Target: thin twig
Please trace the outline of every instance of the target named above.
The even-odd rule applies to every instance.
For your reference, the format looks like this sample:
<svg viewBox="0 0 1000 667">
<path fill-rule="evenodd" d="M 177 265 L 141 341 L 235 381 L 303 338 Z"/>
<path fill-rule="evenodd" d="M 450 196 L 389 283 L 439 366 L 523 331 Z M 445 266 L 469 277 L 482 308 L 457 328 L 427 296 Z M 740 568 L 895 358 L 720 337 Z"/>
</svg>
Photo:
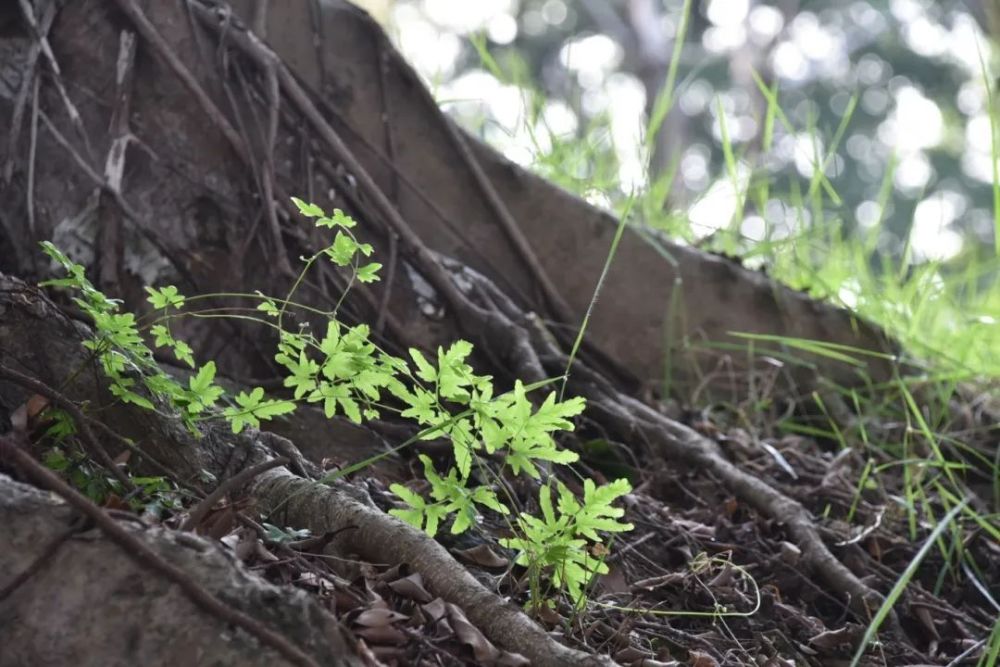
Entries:
<svg viewBox="0 0 1000 667">
<path fill-rule="evenodd" d="M 26 0 L 18 0 L 24 17 L 52 70 L 54 82 L 72 123 L 84 144 L 88 156 L 92 154 L 88 133 L 84 127 L 80 113 L 69 97 L 62 79 L 61 69 L 52 50 L 47 34 L 43 32 L 35 16 L 31 3 Z"/>
<path fill-rule="evenodd" d="M 119 51 L 116 63 L 116 86 L 115 105 L 111 116 L 110 129 L 113 137 L 105 160 L 104 179 L 110 192 L 121 193 L 127 150 L 131 137 L 129 125 L 136 46 L 136 35 L 133 31 L 123 30 L 119 34 Z M 98 233 L 99 264 L 98 273 L 101 288 L 117 290 L 120 284 L 119 271 L 122 243 L 122 225 L 120 208 L 109 206 L 107 191 L 102 190 L 98 210 L 100 225 Z"/>
<path fill-rule="evenodd" d="M 76 404 L 59 392 L 40 381 L 4 365 L 0 364 L 0 378 L 8 380 L 45 397 L 69 413 L 74 419 L 87 447 L 102 464 L 127 490 L 131 491 L 136 488 L 128 477 L 114 462 L 91 429 L 87 418 Z"/>
<path fill-rule="evenodd" d="M 178 586 L 195 605 L 225 622 L 241 628 L 252 635 L 262 643 L 273 648 L 293 664 L 309 667 L 319 667 L 319 663 L 283 636 L 267 627 L 249 615 L 225 603 L 194 580 L 186 573 L 157 554 L 147 545 L 112 519 L 100 508 L 32 458 L 7 436 L 0 436 L 0 455 L 13 461 L 25 475 L 44 488 L 57 494 L 78 511 L 94 521 L 97 526 L 131 558 L 138 563 L 155 571 Z"/>
<path fill-rule="evenodd" d="M 385 283 L 382 289 L 376 320 L 373 331 L 377 334 L 381 334 L 385 326 L 393 286 L 399 262 L 398 257 L 398 237 L 393 231 L 388 232 L 389 252 Z"/>
<path fill-rule="evenodd" d="M 325 89 L 326 79 L 326 64 L 323 49 L 323 28 L 322 23 L 323 13 L 323 9 L 320 4 L 320 0 L 309 0 L 313 44 L 318 71 L 319 93 L 322 95 Z"/>
<path fill-rule="evenodd" d="M 291 461 L 286 457 L 278 457 L 245 469 L 222 482 L 208 495 L 197 504 L 191 511 L 188 517 L 181 527 L 181 530 L 190 531 L 197 527 L 208 513 L 222 498 L 233 490 L 239 488 L 258 475 L 272 468 L 287 464 Z"/>
<path fill-rule="evenodd" d="M 136 27 L 141 36 L 151 45 L 156 53 L 167 65 L 181 81 L 190 94 L 194 96 L 198 104 L 209 117 L 212 122 L 221 132 L 243 163 L 249 163 L 250 157 L 248 150 L 236 131 L 188 69 L 180 60 L 169 45 L 133 0 L 114 0 L 121 10 L 126 14 Z"/>
<path fill-rule="evenodd" d="M 17 153 L 17 146 L 20 136 L 24 112 L 27 105 L 27 101 L 30 91 L 36 91 L 32 94 L 37 100 L 37 93 L 36 82 L 38 78 L 37 67 L 37 62 L 41 52 L 41 40 L 35 40 L 30 47 L 23 68 L 25 75 L 22 81 L 20 90 L 15 101 L 14 110 L 12 114 L 8 137 L 8 150 L 3 172 L 3 183 L 10 184 L 13 174 L 14 160 Z M 47 2 L 37 29 L 41 35 L 47 36 L 53 22 L 56 12 L 55 2 Z M 37 125 L 37 114 L 33 120 Z"/>
<path fill-rule="evenodd" d="M 35 77 L 32 88 L 32 109 L 29 134 L 29 145 L 28 168 L 26 194 L 27 214 L 29 230 L 34 234 L 36 227 L 34 205 L 35 168 L 36 164 L 39 108 L 40 77 Z"/>
<path fill-rule="evenodd" d="M 274 195 L 276 176 L 274 158 L 274 148 L 277 140 L 280 112 L 280 92 L 277 77 L 272 67 L 265 70 L 268 108 L 268 122 L 264 141 L 265 157 L 262 184 L 264 204 L 270 231 L 277 255 L 279 269 L 289 275 L 296 275 L 290 265 L 281 234 L 281 230 L 276 208 Z"/>
<path fill-rule="evenodd" d="M 197 284 L 187 267 L 176 254 L 145 222 L 139 214 L 125 199 L 121 192 L 114 191 L 104 179 L 70 143 L 52 122 L 44 111 L 39 110 L 41 119 L 58 144 L 65 149 L 84 173 L 92 180 L 97 187 L 110 191 L 118 205 L 139 232 L 164 255 L 168 258 L 178 272 L 193 285 Z"/>
<path fill-rule="evenodd" d="M 381 118 L 384 131 L 385 150 L 390 164 L 395 165 L 397 161 L 396 147 L 393 126 L 392 109 L 387 80 L 387 75 L 389 68 L 388 47 L 384 34 L 379 31 L 375 33 L 375 40 L 380 97 L 382 109 Z M 374 331 L 379 334 L 383 330 L 395 280 L 398 258 L 398 236 L 390 230 L 387 235 L 389 243 L 389 254 L 386 278 L 383 284 Z M 399 206 L 399 196 L 400 182 L 398 169 L 390 169 L 389 199 L 394 205 Z"/>
</svg>

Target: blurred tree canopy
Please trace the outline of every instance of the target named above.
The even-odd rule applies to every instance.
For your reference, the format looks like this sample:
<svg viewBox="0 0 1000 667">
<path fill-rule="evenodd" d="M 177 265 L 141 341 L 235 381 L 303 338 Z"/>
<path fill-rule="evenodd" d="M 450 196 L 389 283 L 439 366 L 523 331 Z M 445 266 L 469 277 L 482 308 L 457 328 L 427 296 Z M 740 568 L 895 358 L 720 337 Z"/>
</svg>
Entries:
<svg viewBox="0 0 1000 667">
<path fill-rule="evenodd" d="M 406 56 L 434 88 L 439 100 L 464 124 L 511 157 L 600 205 L 619 206 L 635 191 L 645 192 L 643 218 L 695 241 L 732 224 L 748 239 L 781 238 L 805 218 L 838 219 L 847 230 L 874 231 L 880 252 L 897 256 L 910 251 L 914 259 L 950 259 L 964 253 L 994 252 L 995 113 L 991 118 L 994 52 L 989 35 L 1000 25 L 997 8 L 987 0 L 812 0 L 712 0 L 687 4 L 680 0 L 369 0 L 364 5 L 388 26 Z M 672 111 L 651 140 L 648 131 L 663 95 L 679 37 Z M 761 87 L 776 91 L 778 108 L 770 105 Z M 657 220 L 649 202 L 666 215 Z"/>
</svg>

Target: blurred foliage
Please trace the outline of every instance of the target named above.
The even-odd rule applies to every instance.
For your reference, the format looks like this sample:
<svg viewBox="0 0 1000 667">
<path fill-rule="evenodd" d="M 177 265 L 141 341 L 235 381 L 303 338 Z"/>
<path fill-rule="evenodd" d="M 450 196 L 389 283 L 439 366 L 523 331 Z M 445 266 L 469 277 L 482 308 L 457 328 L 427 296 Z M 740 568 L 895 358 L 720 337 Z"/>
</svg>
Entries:
<svg viewBox="0 0 1000 667">
<path fill-rule="evenodd" d="M 694 2 L 678 64 L 675 109 L 663 126 L 663 138 L 644 154 L 641 147 L 655 96 L 660 94 L 683 15 L 684 0 L 398 0 L 387 14 L 404 53 L 430 82 L 447 109 L 507 155 L 598 203 L 612 205 L 637 190 L 654 191 L 657 178 L 677 176 L 664 190 L 667 215 L 653 224 L 690 221 L 690 229 L 677 235 L 696 240 L 726 226 L 740 208 L 744 233 L 755 239 L 786 236 L 804 211 L 788 203 L 809 190 L 815 167 L 823 163 L 828 181 L 820 207 L 810 201 L 804 215 L 838 222 L 845 230 L 878 227 L 878 251 L 897 257 L 909 252 L 915 259 L 948 259 L 958 254 L 992 254 L 994 245 L 992 128 L 989 115 L 991 47 L 989 2 L 909 0 L 804 1 L 718 0 Z M 770 142 L 765 136 L 767 102 L 754 77 L 777 87 L 779 106 L 791 127 L 777 119 Z M 768 184 L 768 199 L 735 206 L 733 200 L 748 188 L 749 173 Z M 732 149 L 734 171 L 725 166 L 723 125 Z M 846 130 L 831 154 L 831 141 L 852 108 Z M 886 172 L 893 166 L 891 192 L 880 194 Z"/>
</svg>

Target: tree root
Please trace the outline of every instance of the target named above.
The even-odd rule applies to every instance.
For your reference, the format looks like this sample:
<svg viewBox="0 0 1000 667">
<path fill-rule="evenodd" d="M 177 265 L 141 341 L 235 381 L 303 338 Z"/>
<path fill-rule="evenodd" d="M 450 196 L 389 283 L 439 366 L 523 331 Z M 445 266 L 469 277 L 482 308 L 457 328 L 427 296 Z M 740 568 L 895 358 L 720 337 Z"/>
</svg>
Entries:
<svg viewBox="0 0 1000 667">
<path fill-rule="evenodd" d="M 248 484 L 245 490 L 257 500 L 260 510 L 265 513 L 279 512 L 286 524 L 308 528 L 315 534 L 338 533 L 333 542 L 374 561 L 405 563 L 420 573 L 427 587 L 437 595 L 461 608 L 470 620 L 499 646 L 527 657 L 536 667 L 603 666 L 608 667 L 615 664 L 610 658 L 589 654 L 560 644 L 513 604 L 504 602 L 494 593 L 488 590 L 451 556 L 444 547 L 424 533 L 381 511 L 366 498 L 367 494 L 345 486 L 329 487 L 294 475 L 284 468 L 276 468 L 263 473 Z"/>
</svg>

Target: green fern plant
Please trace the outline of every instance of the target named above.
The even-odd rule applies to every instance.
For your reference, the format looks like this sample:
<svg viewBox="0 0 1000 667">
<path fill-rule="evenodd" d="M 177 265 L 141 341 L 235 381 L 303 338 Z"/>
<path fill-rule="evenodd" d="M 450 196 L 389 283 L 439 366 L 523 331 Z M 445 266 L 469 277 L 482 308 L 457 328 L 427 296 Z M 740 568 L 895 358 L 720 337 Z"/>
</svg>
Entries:
<svg viewBox="0 0 1000 667">
<path fill-rule="evenodd" d="M 290 398 L 269 397 L 260 386 L 231 396 L 215 381 L 217 369 L 213 361 L 198 365 L 191 347 L 172 333 L 171 323 L 177 318 L 204 314 L 190 306 L 213 295 L 185 298 L 174 285 L 146 289 L 154 312 L 142 321 L 120 310 L 120 302 L 108 298 L 87 280 L 84 269 L 50 243 L 42 243 L 46 254 L 64 268 L 68 276 L 42 284 L 74 289 L 74 302 L 93 319 L 95 336 L 83 344 L 95 354 L 116 398 L 146 409 L 175 412 L 196 435 L 199 420 L 225 418 L 234 433 L 293 412 L 301 404 L 319 404 L 328 419 L 341 414 L 356 423 L 379 418 L 382 411 L 391 410 L 422 427 L 420 439 L 447 438 L 453 455 L 446 470 L 439 472 L 428 456 L 420 456 L 429 490 L 429 499 L 398 483 L 390 486 L 403 505 L 389 512 L 433 537 L 447 520 L 454 535 L 469 530 L 486 510 L 508 518 L 512 509 L 498 496 L 503 471 L 540 480 L 548 464 L 567 465 L 578 460 L 578 454 L 558 447 L 554 435 L 574 427 L 572 419 L 586 408 L 583 398 L 558 399 L 553 391 L 536 408 L 527 395 L 534 389 L 516 381 L 512 390 L 496 395 L 491 376 L 477 375 L 468 361 L 474 346 L 461 340 L 438 350 L 434 360 L 411 348 L 408 360 L 387 354 L 371 341 L 367 324 L 348 326 L 337 319 L 338 304 L 332 311 L 322 312 L 291 300 L 308 271 L 319 260 L 350 271 L 350 283 L 378 281 L 379 263 L 362 263 L 374 250 L 351 232 L 357 222 L 338 209 L 329 214 L 317 205 L 292 198 L 301 213 L 318 227 L 336 231 L 331 244 L 305 260 L 304 268 L 284 300 L 258 294 L 235 295 L 258 302 L 251 315 L 230 315 L 271 327 L 279 335 L 274 360 L 283 369 Z M 541 484 L 539 496 L 540 517 L 522 512 L 512 524 L 516 536 L 502 542 L 516 551 L 516 563 L 527 568 L 533 580 L 532 601 L 540 599 L 540 580 L 546 574 L 579 605 L 593 576 L 607 572 L 601 534 L 632 530 L 631 524 L 618 521 L 624 512 L 611 504 L 632 488 L 624 478 L 600 487 L 584 479 L 582 500 L 557 481 L 558 501 L 553 505 L 549 484 Z M 157 348 L 168 350 L 194 372 L 185 385 L 162 370 L 154 360 L 146 338 Z M 291 331 L 284 323 L 288 308 L 302 309 L 327 319 L 322 337 L 305 328 Z M 502 462 L 502 470 L 490 470 L 484 455 Z M 474 475 L 474 464 L 487 474 Z"/>
</svg>

